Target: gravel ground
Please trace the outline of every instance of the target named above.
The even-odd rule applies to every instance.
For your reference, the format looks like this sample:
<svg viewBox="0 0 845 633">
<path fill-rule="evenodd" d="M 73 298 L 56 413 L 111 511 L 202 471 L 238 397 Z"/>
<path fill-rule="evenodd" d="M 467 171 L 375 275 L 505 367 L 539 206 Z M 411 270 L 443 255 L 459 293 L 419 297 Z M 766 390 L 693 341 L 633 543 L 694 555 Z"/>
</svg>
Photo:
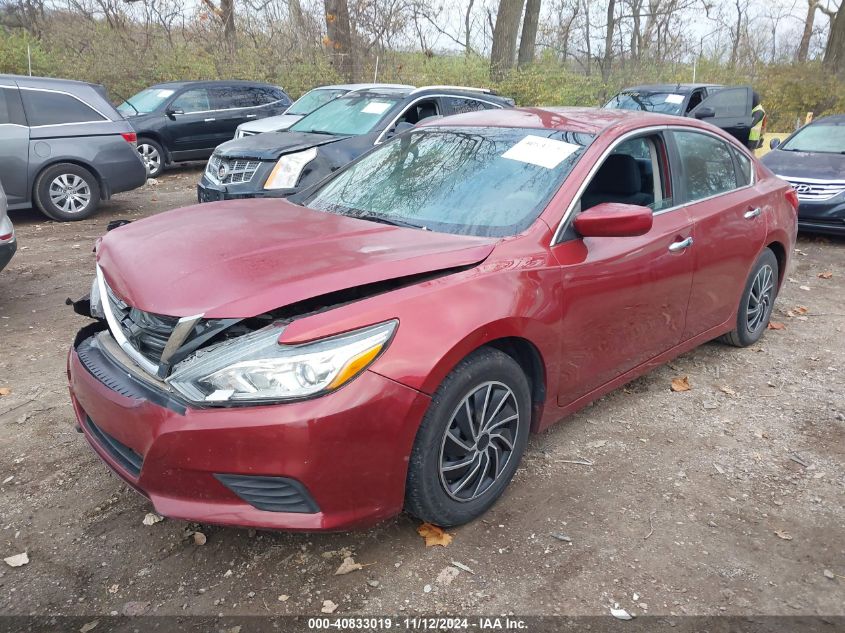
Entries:
<svg viewBox="0 0 845 633">
<path fill-rule="evenodd" d="M 12 213 L 21 241 L 18 255 L 0 276 L 0 386 L 12 390 L 0 399 L 0 559 L 26 552 L 30 563 L 16 568 L 0 563 L 0 614 L 319 614 L 326 599 L 337 605 L 335 615 L 358 613 L 387 614 L 607 614 L 615 603 L 635 614 L 730 614 L 845 615 L 845 333 L 845 240 L 802 237 L 773 318 L 785 328 L 768 331 L 760 343 L 743 351 L 712 342 L 627 385 L 531 440 L 524 463 L 503 499 L 481 520 L 450 531 L 454 539 L 447 547 L 425 547 L 414 520 L 404 515 L 365 532 L 341 534 L 292 534 L 259 532 L 165 520 L 149 526 L 142 523 L 151 506 L 107 470 L 74 429 L 65 383 L 66 347 L 85 321 L 63 303 L 88 292 L 93 272 L 91 246 L 110 220 L 139 218 L 193 202 L 199 169 L 190 165 L 166 172 L 158 183 L 112 199 L 91 220 L 70 224 L 49 223 L 33 211 Z M 345 557 L 350 555 L 365 567 L 345 575 L 333 575 Z M 672 378 L 688 376 L 690 391 L 671 392 Z"/>
</svg>

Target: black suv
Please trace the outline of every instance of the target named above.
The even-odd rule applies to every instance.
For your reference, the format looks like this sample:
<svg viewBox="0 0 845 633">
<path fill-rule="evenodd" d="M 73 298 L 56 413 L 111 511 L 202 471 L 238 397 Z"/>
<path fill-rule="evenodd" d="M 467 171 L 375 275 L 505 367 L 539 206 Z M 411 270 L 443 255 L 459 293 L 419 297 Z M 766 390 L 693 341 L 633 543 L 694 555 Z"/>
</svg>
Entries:
<svg viewBox="0 0 845 633">
<path fill-rule="evenodd" d="M 653 84 L 626 88 L 610 99 L 604 108 L 612 108 L 648 111 L 690 117 L 706 121 L 722 129 L 746 145 L 752 123 L 753 91 L 750 86 L 735 86 L 729 87 L 713 84 Z"/>
<path fill-rule="evenodd" d="M 353 92 L 330 101 L 281 132 L 269 132 L 230 141 L 219 146 L 212 155 L 198 187 L 199 202 L 238 198 L 267 197 L 285 197 L 317 182 L 380 143 L 425 119 L 484 109 L 513 107 L 513 100 L 501 97 L 488 90 L 446 86 L 430 86 L 422 88 L 402 87 L 383 87 Z"/>
<path fill-rule="evenodd" d="M 208 158 L 216 146 L 232 138 L 238 125 L 251 120 L 282 114 L 291 105 L 291 99 L 281 88 L 263 83 L 232 81 L 195 81 L 162 83 L 147 88 L 120 104 L 117 109 L 131 124 L 138 136 L 138 150 L 146 166 L 150 178 L 159 175 L 166 164 L 178 161 L 204 159 Z"/>
</svg>

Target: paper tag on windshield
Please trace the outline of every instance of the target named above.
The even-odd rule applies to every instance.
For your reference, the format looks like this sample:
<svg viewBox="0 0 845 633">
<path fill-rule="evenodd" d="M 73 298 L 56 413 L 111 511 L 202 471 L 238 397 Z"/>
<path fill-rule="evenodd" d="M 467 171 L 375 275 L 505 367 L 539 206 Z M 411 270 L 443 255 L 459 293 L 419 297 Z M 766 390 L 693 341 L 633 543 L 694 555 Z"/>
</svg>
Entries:
<svg viewBox="0 0 845 633">
<path fill-rule="evenodd" d="M 157 92 L 157 96 L 162 99 L 167 98 L 173 95 L 175 91 L 174 90 L 166 89 L 158 89 Z"/>
<path fill-rule="evenodd" d="M 580 149 L 579 145 L 544 137 L 529 135 L 524 138 L 502 154 L 503 158 L 514 160 L 543 167 L 549 169 L 555 168 L 564 160 Z"/>
<path fill-rule="evenodd" d="M 379 102 L 369 102 L 363 109 L 362 112 L 372 114 L 381 114 L 385 112 L 391 105 L 391 103 Z"/>
<path fill-rule="evenodd" d="M 679 94 L 668 94 L 665 100 L 666 103 L 675 104 L 681 104 L 684 100 L 684 96 Z"/>
</svg>

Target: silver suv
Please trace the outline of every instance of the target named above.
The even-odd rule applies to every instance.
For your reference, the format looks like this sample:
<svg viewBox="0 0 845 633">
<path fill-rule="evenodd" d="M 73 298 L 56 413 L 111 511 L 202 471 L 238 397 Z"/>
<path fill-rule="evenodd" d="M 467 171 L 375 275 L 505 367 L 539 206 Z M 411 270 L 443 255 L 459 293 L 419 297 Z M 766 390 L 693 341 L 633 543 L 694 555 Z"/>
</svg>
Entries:
<svg viewBox="0 0 845 633">
<path fill-rule="evenodd" d="M 108 101 L 102 86 L 69 80 L 0 75 L 0 177 L 7 196 L 9 210 L 34 206 L 50 218 L 61 221 L 78 220 L 88 217 L 95 211 L 100 200 L 109 198 L 112 194 L 141 186 L 146 181 L 146 170 L 136 150 L 136 134 L 130 125 Z"/>
<path fill-rule="evenodd" d="M 6 213 L 7 209 L 6 198 L 1 184 L 0 187 L 0 270 L 2 270 L 10 261 L 16 250 L 16 241 L 14 228 Z"/>
</svg>

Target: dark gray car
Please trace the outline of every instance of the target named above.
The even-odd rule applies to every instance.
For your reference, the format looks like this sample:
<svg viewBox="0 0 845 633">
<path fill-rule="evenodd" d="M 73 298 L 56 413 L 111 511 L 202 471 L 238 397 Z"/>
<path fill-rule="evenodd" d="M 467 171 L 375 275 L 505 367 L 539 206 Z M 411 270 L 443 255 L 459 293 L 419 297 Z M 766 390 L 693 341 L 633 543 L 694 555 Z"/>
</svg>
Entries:
<svg viewBox="0 0 845 633">
<path fill-rule="evenodd" d="M 0 75 L 0 175 L 10 209 L 35 206 L 50 218 L 62 221 L 84 219 L 95 211 L 100 200 L 109 198 L 112 194 L 141 186 L 146 181 L 146 170 L 136 150 L 136 135 L 132 128 L 107 100 L 102 86 L 69 80 Z"/>
<path fill-rule="evenodd" d="M 10 261 L 16 250 L 17 246 L 14 228 L 6 213 L 6 198 L 1 184 L 0 186 L 0 270 L 2 270 Z"/>
</svg>

